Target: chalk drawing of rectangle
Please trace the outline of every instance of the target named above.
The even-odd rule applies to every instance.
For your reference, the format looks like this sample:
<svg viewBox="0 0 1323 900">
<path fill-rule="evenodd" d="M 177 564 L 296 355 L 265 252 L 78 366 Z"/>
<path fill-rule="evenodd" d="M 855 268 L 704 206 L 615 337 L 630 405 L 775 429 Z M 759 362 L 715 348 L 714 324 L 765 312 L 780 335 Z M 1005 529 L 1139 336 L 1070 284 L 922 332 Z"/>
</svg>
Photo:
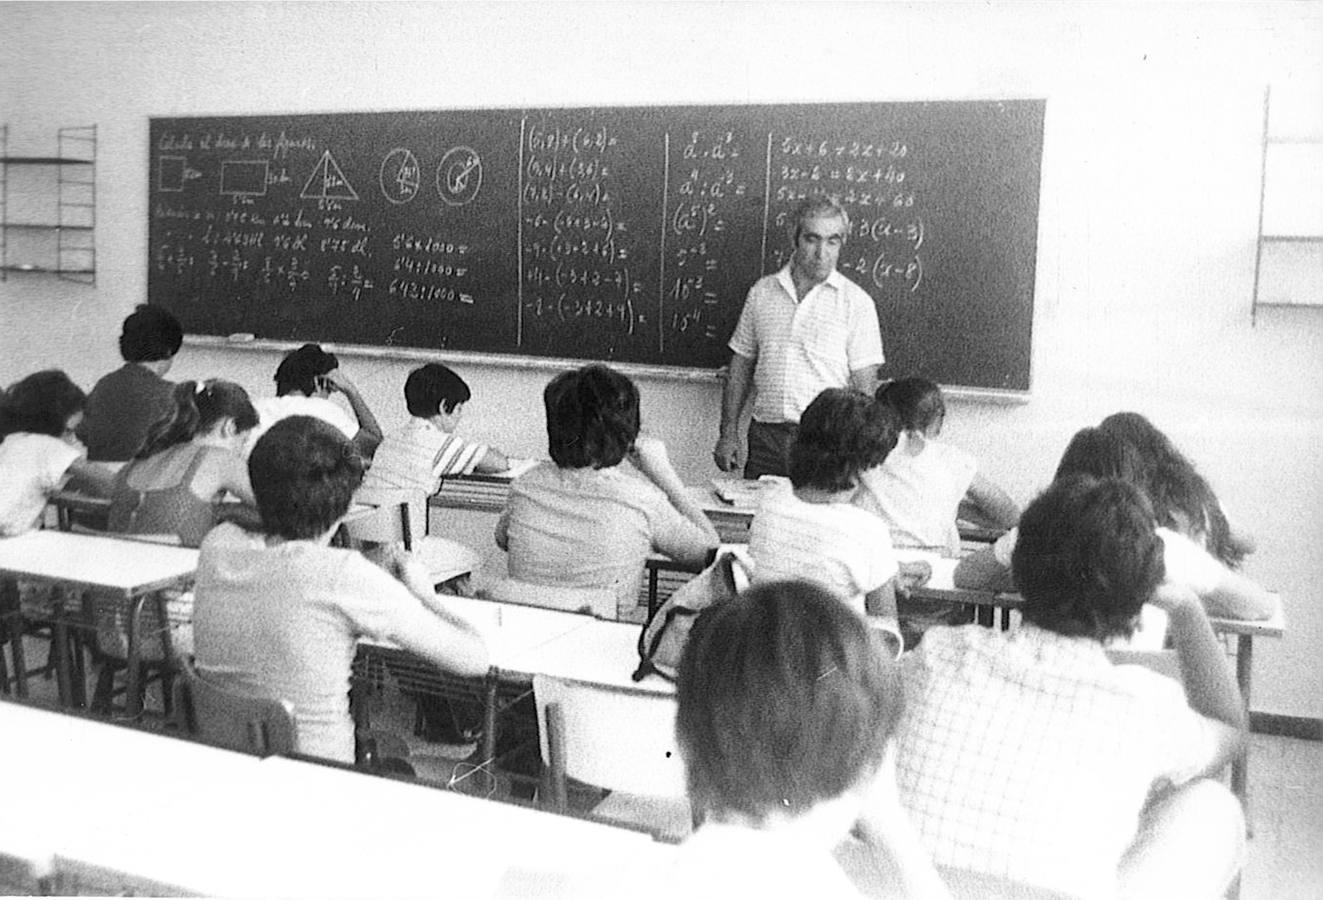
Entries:
<svg viewBox="0 0 1323 900">
<path fill-rule="evenodd" d="M 268 162 L 264 160 L 253 161 L 235 160 L 233 161 L 223 161 L 221 165 L 221 180 L 219 193 L 223 195 L 264 195 L 266 191 Z"/>
<path fill-rule="evenodd" d="M 160 156 L 158 163 L 158 191 L 167 192 L 182 192 L 184 185 L 184 175 L 186 158 L 181 156 Z"/>
</svg>

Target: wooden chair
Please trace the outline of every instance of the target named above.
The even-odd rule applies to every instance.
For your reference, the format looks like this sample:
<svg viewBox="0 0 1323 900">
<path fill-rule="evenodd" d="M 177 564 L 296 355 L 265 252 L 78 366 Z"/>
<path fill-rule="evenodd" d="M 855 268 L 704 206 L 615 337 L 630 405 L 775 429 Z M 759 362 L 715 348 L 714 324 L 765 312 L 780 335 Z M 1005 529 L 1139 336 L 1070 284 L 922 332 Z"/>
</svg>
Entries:
<svg viewBox="0 0 1323 900">
<path fill-rule="evenodd" d="M 544 805 L 563 811 L 568 807 L 568 778 L 610 791 L 609 795 L 591 809 L 592 818 L 644 827 L 661 839 L 676 840 L 688 834 L 693 824 L 682 764 L 673 735 L 676 710 L 674 695 L 635 688 L 595 684 L 535 674 L 532 685 L 538 714 L 541 753 L 544 769 Z"/>
<path fill-rule="evenodd" d="M 259 756 L 284 755 L 295 749 L 294 707 L 286 700 L 240 692 L 220 687 L 197 672 L 191 664 L 182 664 L 175 688 L 174 707 L 181 730 L 207 744 Z"/>
<path fill-rule="evenodd" d="M 614 591 L 608 588 L 581 588 L 541 585 L 506 577 L 489 580 L 478 589 L 478 596 L 484 599 L 506 603 L 588 614 L 601 619 L 613 620 L 617 619 L 617 599 Z"/>
<path fill-rule="evenodd" d="M 343 526 L 349 545 L 356 546 L 402 544 L 405 550 L 417 556 L 427 568 L 433 584 L 439 589 L 453 583 L 459 593 L 465 592 L 459 582 L 481 566 L 481 558 L 477 552 L 459 542 L 426 534 L 427 502 L 423 493 L 403 490 L 359 490 L 354 502 L 378 508 L 376 514 L 357 518 Z"/>
</svg>

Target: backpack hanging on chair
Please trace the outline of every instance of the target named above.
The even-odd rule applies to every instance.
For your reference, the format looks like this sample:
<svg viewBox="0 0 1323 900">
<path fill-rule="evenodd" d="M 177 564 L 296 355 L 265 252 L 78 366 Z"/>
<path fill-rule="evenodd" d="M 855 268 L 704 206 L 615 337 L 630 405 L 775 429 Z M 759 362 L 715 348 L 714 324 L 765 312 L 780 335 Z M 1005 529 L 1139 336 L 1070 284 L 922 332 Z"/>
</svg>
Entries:
<svg viewBox="0 0 1323 900">
<path fill-rule="evenodd" d="M 673 593 L 643 628 L 638 641 L 639 664 L 631 678 L 637 682 L 654 673 L 670 681 L 676 680 L 678 667 L 690 630 L 697 615 L 710 606 L 728 601 L 749 585 L 753 566 L 743 549 L 724 550 L 713 563 Z"/>
</svg>

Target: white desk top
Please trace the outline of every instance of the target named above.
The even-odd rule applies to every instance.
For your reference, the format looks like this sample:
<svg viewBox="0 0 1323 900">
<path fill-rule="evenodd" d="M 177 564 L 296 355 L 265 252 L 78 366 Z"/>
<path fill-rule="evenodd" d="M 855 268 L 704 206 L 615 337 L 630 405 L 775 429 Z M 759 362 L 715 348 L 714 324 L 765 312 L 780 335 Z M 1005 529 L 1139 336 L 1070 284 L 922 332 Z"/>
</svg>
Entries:
<svg viewBox="0 0 1323 900">
<path fill-rule="evenodd" d="M 637 643 L 641 629 L 639 625 L 593 620 L 585 627 L 568 633 L 511 661 L 508 669 L 529 675 L 543 674 L 599 684 L 643 689 L 663 693 L 673 693 L 674 685 L 655 675 L 636 683 L 630 679 L 639 662 Z"/>
<path fill-rule="evenodd" d="M 239 897 L 492 896 L 509 868 L 561 876 L 589 871 L 604 858 L 648 859 L 647 854 L 665 855 L 670 849 L 653 843 L 647 835 L 452 793 L 286 759 L 263 760 L 166 737 L 0 702 L 0 757 L 11 776 L 5 803 L 18 802 L 24 815 L 0 817 L 0 849 L 30 859 L 45 873 L 56 856 L 207 894 Z M 54 802 L 53 789 L 77 802 Z"/>
<path fill-rule="evenodd" d="M 198 550 L 109 537 L 39 529 L 14 537 L 0 538 L 0 574 L 116 591 L 131 596 L 177 584 L 191 577 L 197 566 Z"/>
<path fill-rule="evenodd" d="M 571 632 L 585 627 L 598 620 L 582 614 L 476 599 L 448 596 L 441 596 L 441 602 L 448 608 L 463 617 L 476 627 L 486 640 L 491 664 L 498 669 L 507 669 L 541 646 Z M 393 646 L 364 639 L 362 643 L 382 646 Z"/>
</svg>

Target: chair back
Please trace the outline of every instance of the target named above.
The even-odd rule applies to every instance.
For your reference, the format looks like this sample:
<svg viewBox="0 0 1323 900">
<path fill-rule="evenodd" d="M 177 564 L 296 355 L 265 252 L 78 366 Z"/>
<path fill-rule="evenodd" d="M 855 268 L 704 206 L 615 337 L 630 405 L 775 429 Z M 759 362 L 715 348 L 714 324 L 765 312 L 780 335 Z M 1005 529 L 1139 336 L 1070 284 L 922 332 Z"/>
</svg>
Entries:
<svg viewBox="0 0 1323 900">
<path fill-rule="evenodd" d="M 282 755 L 293 751 L 295 747 L 294 707 L 287 700 L 244 693 L 220 687 L 197 672 L 191 664 L 184 664 L 175 685 L 174 707 L 178 719 L 187 733 L 210 745 L 260 756 Z"/>
<path fill-rule="evenodd" d="M 355 503 L 377 508 L 377 514 L 363 516 L 344 524 L 345 532 L 352 543 L 368 542 L 385 544 L 390 543 L 402 543 L 407 550 L 412 550 L 414 546 L 427 532 L 426 523 L 427 507 L 426 498 L 422 492 L 402 489 L 368 489 L 357 490 L 353 498 Z"/>
<path fill-rule="evenodd" d="M 569 777 L 609 790 L 660 798 L 683 798 L 687 795 L 685 777 L 675 738 L 676 701 L 672 694 L 629 687 L 601 685 L 535 674 L 532 685 L 538 714 L 542 760 L 551 772 L 553 782 Z"/>
<path fill-rule="evenodd" d="M 617 597 L 611 588 L 582 588 L 542 585 L 505 577 L 492 579 L 479 589 L 478 596 L 484 599 L 507 603 L 589 614 L 602 619 L 613 620 L 617 619 Z"/>
</svg>

